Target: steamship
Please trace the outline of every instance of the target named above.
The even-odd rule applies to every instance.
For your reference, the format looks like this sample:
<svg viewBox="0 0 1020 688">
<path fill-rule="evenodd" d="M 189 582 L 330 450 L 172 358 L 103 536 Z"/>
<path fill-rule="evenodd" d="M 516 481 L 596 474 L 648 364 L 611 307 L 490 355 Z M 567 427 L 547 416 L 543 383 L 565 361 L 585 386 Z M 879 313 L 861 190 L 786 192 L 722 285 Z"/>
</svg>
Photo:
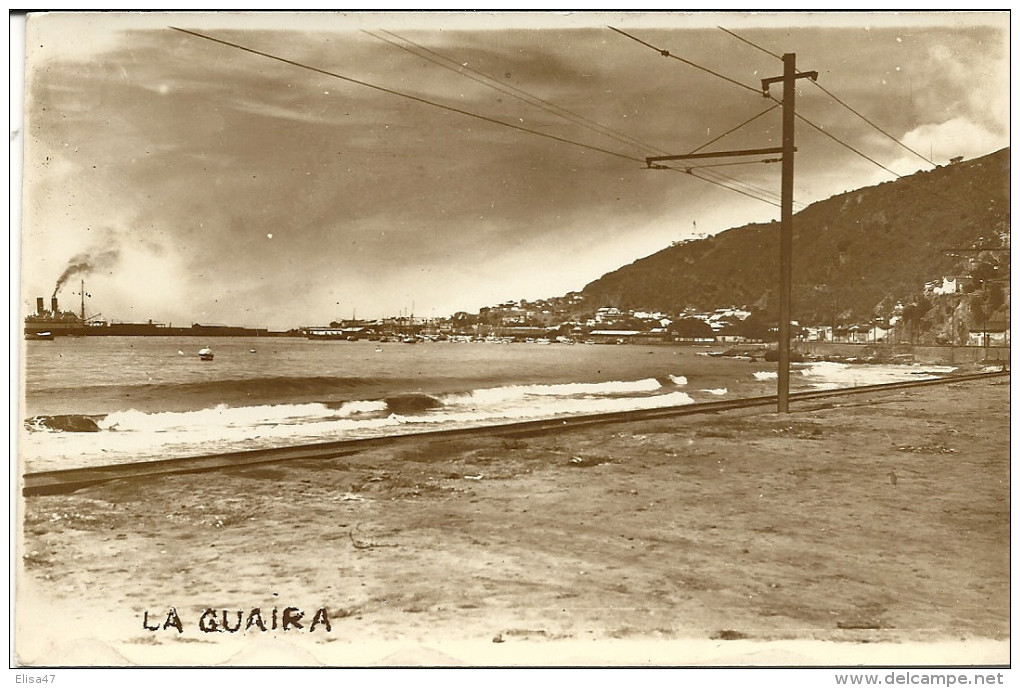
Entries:
<svg viewBox="0 0 1020 688">
<path fill-rule="evenodd" d="M 63 336 L 91 337 L 96 336 L 197 336 L 208 337 L 233 336 L 254 337 L 269 336 L 268 329 L 227 326 L 223 325 L 204 325 L 196 323 L 189 327 L 174 327 L 151 321 L 144 323 L 112 323 L 86 318 L 84 308 L 84 288 L 81 289 L 83 294 L 80 314 L 69 311 L 60 311 L 57 296 L 50 297 L 50 310 L 46 310 L 44 298 L 39 296 L 36 300 L 36 312 L 25 317 L 24 335 L 27 340 L 45 340 Z"/>
<path fill-rule="evenodd" d="M 51 339 L 55 336 L 80 335 L 87 324 L 84 318 L 70 311 L 60 311 L 57 296 L 52 296 L 50 310 L 46 310 L 43 296 L 36 299 L 36 313 L 26 316 L 25 323 L 25 335 L 27 339 Z"/>
</svg>

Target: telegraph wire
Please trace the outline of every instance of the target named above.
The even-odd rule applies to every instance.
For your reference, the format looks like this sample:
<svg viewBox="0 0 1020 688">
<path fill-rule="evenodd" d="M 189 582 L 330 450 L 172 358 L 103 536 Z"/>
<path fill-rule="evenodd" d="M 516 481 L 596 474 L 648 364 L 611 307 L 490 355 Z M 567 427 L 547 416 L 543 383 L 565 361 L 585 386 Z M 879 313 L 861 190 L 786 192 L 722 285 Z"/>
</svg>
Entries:
<svg viewBox="0 0 1020 688">
<path fill-rule="evenodd" d="M 453 67 L 435 61 L 425 55 L 420 54 L 379 36 L 366 32 L 370 35 L 441 66 L 499 91 L 515 97 L 536 106 L 540 107 L 528 99 L 534 99 L 546 104 L 556 110 L 561 110 L 572 117 L 569 117 L 553 110 L 552 113 L 570 119 L 576 123 L 584 125 L 578 119 L 591 124 L 599 129 L 598 133 L 605 133 L 614 137 L 621 136 L 630 140 L 622 142 L 637 146 L 642 150 L 651 150 L 664 153 L 664 151 L 627 135 L 612 130 L 557 105 L 526 92 L 522 89 L 500 83 L 492 77 L 480 71 L 471 68 L 439 53 L 385 29 L 383 32 L 427 52 L 436 56 L 450 65 L 457 65 Z M 760 194 L 777 200 L 779 194 L 727 176 L 720 173 L 714 173 L 717 177 L 721 177 L 732 183 L 744 186 Z M 717 141 L 779 106 L 774 105 L 762 112 L 755 115 L 748 120 L 717 137 L 690 152 L 695 152 Z M 698 169 L 739 164 L 753 164 L 771 162 L 768 160 L 760 161 L 747 161 L 736 163 L 727 163 L 684 168 L 683 172 L 689 169 Z M 774 205 L 771 201 L 745 193 L 739 189 L 732 188 L 718 181 L 714 182 L 697 175 L 692 175 L 699 179 L 720 185 L 726 188 Z M 462 68 L 470 71 L 494 83 L 487 83 L 463 73 Z M 508 93 L 507 89 L 521 93 L 524 97 L 516 96 L 512 93 Z M 547 108 L 540 108 L 549 111 Z"/>
<path fill-rule="evenodd" d="M 935 163 L 912 149 L 901 142 L 896 138 L 871 121 L 866 117 L 815 81 L 811 82 L 831 98 L 867 123 L 881 133 L 895 142 L 903 148 L 933 166 L 938 167 Z"/>
<path fill-rule="evenodd" d="M 720 140 L 731 133 L 745 126 L 758 118 L 780 106 L 780 104 L 776 104 L 759 113 L 742 123 L 696 148 L 695 148 L 688 152 L 688 155 L 695 153 Z"/>
<path fill-rule="evenodd" d="M 296 61 L 285 58 L 193 31 L 176 27 L 169 27 L 174 30 L 270 59 L 389 94 L 491 123 L 565 143 L 632 161 L 644 163 L 644 159 L 568 139 L 555 135 L 527 128 L 508 122 L 451 106 L 332 72 Z"/>
<path fill-rule="evenodd" d="M 610 29 L 618 33 L 658 52 L 663 56 L 672 58 L 690 66 L 713 75 L 728 82 L 759 95 L 761 93 L 760 89 L 749 86 L 712 70 L 680 57 L 669 52 L 668 50 L 659 48 L 619 29 L 609 26 Z"/>
<path fill-rule="evenodd" d="M 724 179 L 752 190 L 763 195 L 777 200 L 781 200 L 781 194 L 771 190 L 752 184 L 749 182 L 739 180 L 723 173 L 713 170 L 709 170 L 714 177 Z M 803 208 L 807 205 L 793 199 L 793 205 Z"/>
<path fill-rule="evenodd" d="M 764 164 L 780 162 L 781 158 L 769 158 L 771 159 L 751 160 L 723 163 L 718 163 L 699 165 L 689 166 L 682 169 L 700 169 L 722 167 L 755 164 Z"/>
<path fill-rule="evenodd" d="M 731 190 L 764 203 L 780 208 L 779 195 L 774 192 L 734 178 L 712 169 L 705 169 L 713 166 L 707 165 L 696 167 L 682 167 L 664 165 L 660 169 L 683 173 L 696 178 Z M 744 189 L 728 186 L 723 180 L 735 184 Z M 693 172 L 697 170 L 703 170 L 701 176 Z"/>
<path fill-rule="evenodd" d="M 795 113 L 796 117 L 826 136 L 836 142 L 868 161 L 879 167 L 899 179 L 903 176 L 898 174 L 837 137 L 826 131 L 820 126 L 816 124 L 799 113 Z M 778 103 L 782 103 L 771 95 L 767 96 Z"/>
<path fill-rule="evenodd" d="M 693 171 L 689 172 L 683 169 L 670 167 L 668 169 L 678 172 L 683 173 L 706 182 L 722 187 L 756 200 L 777 207 L 782 206 L 778 203 L 756 196 L 751 193 L 729 186 L 721 182 L 696 174 Z"/>
<path fill-rule="evenodd" d="M 765 53 L 781 61 L 782 57 L 754 43 L 747 39 L 740 36 L 735 33 L 724 28 L 725 27 L 718 26 L 719 29 L 733 37 Z"/>
<path fill-rule="evenodd" d="M 609 26 L 610 29 L 640 44 L 652 49 L 666 57 L 672 57 L 684 63 L 722 79 L 743 89 L 751 91 L 757 95 L 761 94 L 760 90 L 746 85 L 723 75 L 672 54 L 667 50 L 660 48 L 619 29 Z M 718 173 L 714 173 L 732 182 L 744 185 L 754 189 L 760 193 L 776 198 L 777 194 L 739 181 Z M 732 190 L 760 201 L 779 207 L 777 203 L 759 197 L 736 188 Z M 730 188 L 721 182 L 709 179 L 703 176 L 691 174 L 695 177 L 711 183 Z M 671 167 L 667 169 L 684 172 L 687 170 Z M 750 121 L 774 108 L 769 109 L 757 115 Z M 702 148 L 715 142 L 718 138 L 702 146 Z"/>
<path fill-rule="evenodd" d="M 694 170 L 707 170 L 706 174 L 711 173 L 716 179 L 721 178 L 754 191 L 762 196 L 769 197 L 773 200 L 779 200 L 780 195 L 775 192 L 729 176 L 715 170 L 714 168 L 739 165 L 764 164 L 780 162 L 781 158 L 768 159 L 734 162 L 697 165 L 688 166 L 664 165 L 660 168 L 689 173 Z"/>
<path fill-rule="evenodd" d="M 434 63 L 439 66 L 536 107 L 585 127 L 643 151 L 652 150 L 658 152 L 663 152 L 626 134 L 619 132 L 524 90 L 508 84 L 503 84 L 490 75 L 455 60 L 390 31 L 381 31 L 426 53 L 435 56 L 438 60 L 370 32 L 364 32 L 393 46 Z M 480 79 L 464 71 L 477 75 Z"/>
<path fill-rule="evenodd" d="M 672 54 L 667 50 L 660 48 L 614 27 L 609 26 L 610 29 L 638 43 L 654 50 L 666 57 L 671 57 L 691 66 L 711 74 L 744 89 L 758 94 L 762 92 L 758 89 L 754 88 Z M 834 136 L 798 113 L 797 117 L 838 143 L 843 146 L 898 178 L 903 177 L 865 154 Z M 769 54 L 775 56 L 774 54 L 726 30 L 718 27 L 737 38 Z M 773 96 L 768 96 L 774 101 L 781 104 L 781 102 Z"/>
<path fill-rule="evenodd" d="M 628 38 L 657 52 L 666 57 L 672 57 L 684 63 L 722 79 L 743 89 L 751 91 L 760 97 L 761 90 L 742 83 L 680 57 L 672 54 L 667 50 L 658 47 L 619 29 L 609 26 L 610 29 Z M 747 184 L 720 174 L 721 173 L 715 173 L 735 183 L 739 183 L 755 189 L 759 192 L 774 197 L 778 196 L 773 192 L 769 191 Z M 743 194 L 778 207 L 779 204 L 759 198 L 749 193 L 734 189 L 736 191 Z M 709 180 L 705 177 L 695 175 L 691 175 L 712 183 L 723 185 L 721 182 Z M 769 108 L 753 118 L 750 121 L 775 108 Z M 683 172 L 684 169 L 670 167 L 667 169 L 672 169 Z M 702 146 L 702 148 L 719 139 L 718 138 Z M 748 122 L 745 122 L 742 126 Z"/>
<path fill-rule="evenodd" d="M 880 163 L 828 132 L 818 125 L 815 124 L 800 114 L 796 113 L 797 118 L 806 123 L 829 138 L 850 150 L 865 159 L 893 175 L 898 179 L 903 176 L 886 167 Z"/>
<path fill-rule="evenodd" d="M 712 163 L 703 165 L 689 166 L 663 165 L 659 168 L 672 171 L 689 173 L 694 170 L 705 170 L 704 175 L 711 175 L 712 179 L 721 184 L 723 180 L 748 190 L 744 195 L 750 195 L 757 198 L 772 205 L 776 205 L 775 201 L 780 201 L 780 195 L 774 191 L 735 178 L 718 171 L 712 168 L 734 165 L 757 164 L 777 162 L 781 159 L 764 159 L 759 160 L 724 163 Z M 794 201 L 795 205 L 805 207 L 803 203 Z M 733 188 L 733 190 L 743 193 L 740 189 Z M 699 180 L 704 178 L 698 176 Z"/>
<path fill-rule="evenodd" d="M 688 154 L 693 154 L 745 126 L 760 117 L 777 108 L 781 104 L 777 103 L 747 120 L 739 125 L 716 137 L 704 144 L 688 152 Z M 759 192 L 774 198 L 779 198 L 779 194 L 745 182 L 741 182 L 737 180 L 724 175 L 720 175 L 736 183 L 742 184 Z M 704 165 L 699 167 L 715 167 L 742 164 L 750 164 L 760 162 L 772 162 L 772 160 L 763 160 L 761 161 L 754 161 L 708 165 Z M 805 204 L 794 201 L 794 205 L 798 205 L 803 208 Z"/>
<path fill-rule="evenodd" d="M 171 26 L 170 28 L 176 31 L 286 64 L 382 92 L 491 123 L 504 126 L 522 132 L 534 134 L 545 138 L 614 156 L 620 158 L 644 164 L 646 160 L 606 149 L 574 141 L 548 133 L 535 130 L 447 105 L 336 73 L 225 40 L 190 30 Z M 692 173 L 690 176 L 772 205 L 778 204 L 755 196 L 743 191 Z"/>
<path fill-rule="evenodd" d="M 909 152 L 920 158 L 932 166 L 937 167 L 935 163 L 904 144 L 895 137 L 884 130 L 876 124 L 838 97 L 815 80 L 810 81 L 824 93 L 868 124 Z M 774 53 L 728 30 L 723 27 L 719 26 L 719 29 L 739 40 L 759 50 L 779 59 L 783 59 Z"/>
<path fill-rule="evenodd" d="M 389 31 L 384 32 L 430 53 L 456 66 L 455 72 L 464 76 L 468 76 L 461 71 L 461 68 L 471 71 L 491 81 L 496 82 L 499 86 L 491 86 L 491 84 L 484 84 L 506 93 L 504 86 L 492 77 L 478 70 L 475 70 L 469 67 L 418 44 Z M 521 93 L 529 98 L 533 98 L 549 105 L 550 107 L 562 110 L 569 114 L 591 123 L 598 127 L 614 134 L 618 133 L 604 126 L 587 119 L 555 104 L 532 95 L 521 89 L 511 86 L 505 86 L 508 88 Z M 702 149 L 746 125 L 770 111 L 778 107 L 778 103 L 749 119 L 690 152 L 692 153 Z M 760 193 L 766 196 L 770 196 L 777 199 L 779 195 L 774 192 L 732 178 L 725 175 L 719 174 L 718 176 L 725 178 L 733 183 L 743 185 Z M 650 146 L 641 141 L 628 136 L 625 134 L 619 134 L 633 142 L 643 150 L 651 150 L 664 153 L 664 151 L 653 146 Z M 730 163 L 711 165 L 703 165 L 699 167 L 701 168 L 723 166 L 738 164 L 754 164 L 760 162 L 769 162 L 765 160 L 761 161 L 749 161 L 737 163 Z M 428 56 L 418 55 L 428 60 Z M 697 166 L 689 169 L 700 169 Z M 471 80 L 479 81 L 476 78 Z M 396 46 L 402 48 L 404 46 Z"/>
</svg>

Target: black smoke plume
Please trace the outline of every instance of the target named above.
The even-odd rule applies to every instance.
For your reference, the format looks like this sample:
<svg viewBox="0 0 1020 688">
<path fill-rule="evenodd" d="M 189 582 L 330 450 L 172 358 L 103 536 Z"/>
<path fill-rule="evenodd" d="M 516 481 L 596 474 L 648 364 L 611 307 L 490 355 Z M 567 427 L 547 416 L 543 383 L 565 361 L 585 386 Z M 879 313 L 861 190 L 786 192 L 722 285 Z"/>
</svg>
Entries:
<svg viewBox="0 0 1020 688">
<path fill-rule="evenodd" d="M 85 252 L 72 257 L 57 281 L 52 296 L 55 297 L 64 284 L 73 276 L 88 274 L 98 269 L 108 268 L 114 266 L 120 258 L 120 251 L 116 248 L 106 250 Z"/>
</svg>

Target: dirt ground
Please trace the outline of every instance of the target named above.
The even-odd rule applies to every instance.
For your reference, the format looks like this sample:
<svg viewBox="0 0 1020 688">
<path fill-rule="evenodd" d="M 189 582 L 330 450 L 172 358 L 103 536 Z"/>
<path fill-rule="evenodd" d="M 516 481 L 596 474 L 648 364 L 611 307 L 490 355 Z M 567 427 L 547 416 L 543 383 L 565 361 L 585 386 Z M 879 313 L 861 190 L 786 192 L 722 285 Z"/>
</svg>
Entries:
<svg viewBox="0 0 1020 688">
<path fill-rule="evenodd" d="M 202 474 L 118 481 L 65 495 L 25 499 L 16 604 L 16 653 L 22 665 L 219 664 L 476 665 L 1009 663 L 1010 389 L 1008 377 L 794 405 L 792 414 L 741 412 L 622 424 L 525 439 L 490 438 L 374 450 L 334 460 L 261 466 Z M 200 630 L 200 616 L 209 607 L 232 628 L 258 608 L 265 632 L 255 623 L 234 632 Z M 300 627 L 281 628 L 285 608 L 301 609 Z M 329 622 L 309 629 L 317 609 L 325 607 Z"/>
</svg>

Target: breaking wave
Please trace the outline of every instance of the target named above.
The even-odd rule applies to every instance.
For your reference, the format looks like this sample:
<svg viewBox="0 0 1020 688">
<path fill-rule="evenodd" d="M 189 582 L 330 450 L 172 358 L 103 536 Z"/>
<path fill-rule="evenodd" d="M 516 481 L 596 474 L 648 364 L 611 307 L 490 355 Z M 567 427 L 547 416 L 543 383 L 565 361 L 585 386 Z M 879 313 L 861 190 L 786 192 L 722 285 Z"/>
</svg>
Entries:
<svg viewBox="0 0 1020 688">
<path fill-rule="evenodd" d="M 381 399 L 323 403 L 269 404 L 244 406 L 216 405 L 202 410 L 145 412 L 136 410 L 117 411 L 101 416 L 38 416 L 25 422 L 26 429 L 34 435 L 25 458 L 32 470 L 134 461 L 359 438 L 391 433 L 398 427 L 402 433 L 439 427 L 460 427 L 579 414 L 604 413 L 665 407 L 695 403 L 689 395 L 676 389 L 682 377 L 669 376 L 672 385 L 652 378 L 631 381 L 503 386 L 442 395 L 404 394 Z"/>
<path fill-rule="evenodd" d="M 813 389 L 826 390 L 918 380 L 935 379 L 957 371 L 956 367 L 931 365 L 923 366 L 919 364 L 908 366 L 889 364 L 850 364 L 835 362 L 815 362 L 803 364 L 794 364 L 807 386 Z M 778 379 L 778 371 L 759 371 L 752 374 L 757 381 L 769 381 Z"/>
<path fill-rule="evenodd" d="M 832 389 L 919 380 L 935 379 L 956 371 L 956 367 L 946 366 L 908 366 L 885 364 L 849 364 L 834 362 L 817 362 L 804 365 L 800 370 L 801 375 L 807 377 L 812 387 L 818 389 Z"/>
</svg>

